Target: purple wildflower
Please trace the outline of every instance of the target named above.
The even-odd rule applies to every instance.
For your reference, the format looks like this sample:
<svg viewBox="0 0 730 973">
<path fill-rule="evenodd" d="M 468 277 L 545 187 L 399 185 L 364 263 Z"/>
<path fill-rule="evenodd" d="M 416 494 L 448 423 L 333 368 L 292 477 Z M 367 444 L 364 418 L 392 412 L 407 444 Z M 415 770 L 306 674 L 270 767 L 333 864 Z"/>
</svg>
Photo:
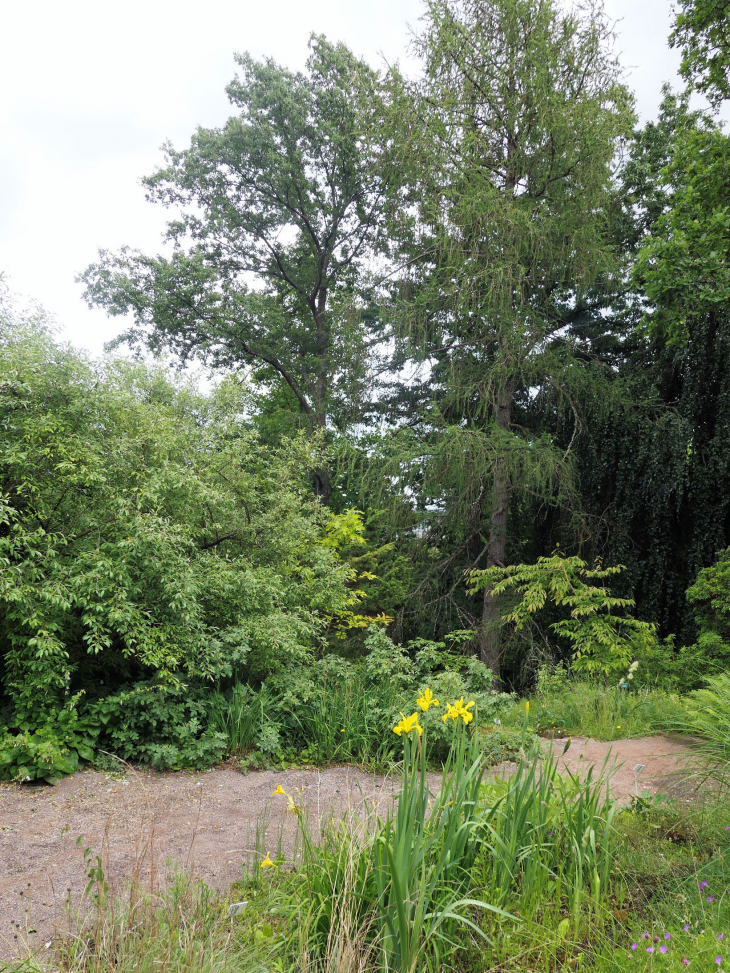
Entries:
<svg viewBox="0 0 730 973">
<path fill-rule="evenodd" d="M 726 826 L 725 825 L 725 829 L 726 831 L 730 830 L 730 825 Z"/>
<path fill-rule="evenodd" d="M 664 936 L 665 941 L 666 940 L 670 940 L 671 939 L 671 935 L 670 933 L 666 933 Z"/>
<path fill-rule="evenodd" d="M 646 952 L 649 953 L 654 953 L 655 950 L 653 946 L 651 946 L 646 948 Z"/>
<path fill-rule="evenodd" d="M 715 959 L 715 963 L 716 965 L 720 965 L 722 961 L 722 957 L 721 956 L 717 956 Z"/>
<path fill-rule="evenodd" d="M 638 945 L 638 943 L 633 943 L 630 948 L 632 949 L 630 950 L 636 950 Z"/>
<path fill-rule="evenodd" d="M 701 890 L 707 887 L 709 882 L 705 881 L 701 881 L 698 886 L 700 890 Z"/>
<path fill-rule="evenodd" d="M 710 902 L 714 901 L 713 897 L 708 895 L 706 901 Z"/>
<path fill-rule="evenodd" d="M 682 957 L 682 963 L 684 966 L 688 966 L 689 965 L 689 961 L 686 957 Z"/>
<path fill-rule="evenodd" d="M 659 952 L 666 955 L 668 947 L 665 945 L 661 945 L 659 948 Z"/>
<path fill-rule="evenodd" d="M 689 931 L 690 927 L 689 924 L 687 924 L 683 926 L 683 930 L 685 931 Z"/>
<path fill-rule="evenodd" d="M 644 939 L 648 939 L 650 938 L 650 934 L 648 932 L 644 932 L 642 935 L 643 940 Z"/>
<path fill-rule="evenodd" d="M 660 937 L 656 936 L 653 938 L 653 942 L 655 943 L 659 942 L 659 938 Z"/>
<path fill-rule="evenodd" d="M 718 940 L 722 940 L 724 937 L 724 933 L 721 932 L 717 937 Z"/>
</svg>

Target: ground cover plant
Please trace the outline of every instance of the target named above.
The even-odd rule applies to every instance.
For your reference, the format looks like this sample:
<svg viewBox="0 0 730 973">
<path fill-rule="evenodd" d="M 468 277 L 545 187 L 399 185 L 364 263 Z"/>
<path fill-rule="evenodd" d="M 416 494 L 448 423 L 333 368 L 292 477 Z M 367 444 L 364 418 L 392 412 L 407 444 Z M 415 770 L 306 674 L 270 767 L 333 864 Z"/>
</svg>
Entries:
<svg viewBox="0 0 730 973">
<path fill-rule="evenodd" d="M 588 737 L 599 740 L 612 740 L 649 736 L 663 729 L 668 729 L 684 706 L 685 697 L 645 683 L 641 676 L 641 666 L 634 662 L 636 667 L 631 674 L 632 681 L 608 682 L 599 683 L 586 681 L 563 665 L 541 668 L 538 674 L 535 692 L 531 699 L 531 724 L 537 733 L 547 735 Z"/>
</svg>

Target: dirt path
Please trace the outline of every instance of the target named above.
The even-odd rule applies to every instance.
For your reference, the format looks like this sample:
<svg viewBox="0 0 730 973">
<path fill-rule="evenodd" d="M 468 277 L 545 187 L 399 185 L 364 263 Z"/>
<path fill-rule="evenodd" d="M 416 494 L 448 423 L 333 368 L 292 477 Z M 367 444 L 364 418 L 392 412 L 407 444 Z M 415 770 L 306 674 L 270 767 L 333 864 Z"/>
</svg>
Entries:
<svg viewBox="0 0 730 973">
<path fill-rule="evenodd" d="M 42 952 L 57 927 L 63 928 L 66 902 L 78 907 L 85 885 L 84 848 L 103 856 L 112 890 L 120 888 L 136 869 L 149 876 L 150 865 L 170 860 L 201 875 L 211 886 L 222 890 L 241 877 L 242 866 L 251 860 L 257 848 L 274 856 L 280 849 L 287 858 L 293 855 L 296 827 L 291 817 L 284 814 L 286 799 L 270 797 L 279 784 L 292 794 L 314 822 L 351 810 L 362 815 L 363 804 L 383 810 L 393 795 L 395 782 L 345 766 L 318 771 L 255 772 L 245 776 L 233 769 L 219 768 L 199 773 L 134 771 L 118 779 L 90 769 L 65 779 L 54 787 L 0 784 L 0 961 L 12 962 L 24 941 Z M 611 778 L 611 789 L 620 803 L 627 803 L 635 789 L 634 765 L 645 764 L 638 790 L 666 791 L 674 786 L 690 751 L 687 744 L 661 736 L 608 743 L 575 739 L 563 762 L 573 771 L 593 765 L 600 771 L 610 750 L 610 763 L 619 765 Z M 555 750 L 562 751 L 562 741 L 556 741 Z"/>
</svg>

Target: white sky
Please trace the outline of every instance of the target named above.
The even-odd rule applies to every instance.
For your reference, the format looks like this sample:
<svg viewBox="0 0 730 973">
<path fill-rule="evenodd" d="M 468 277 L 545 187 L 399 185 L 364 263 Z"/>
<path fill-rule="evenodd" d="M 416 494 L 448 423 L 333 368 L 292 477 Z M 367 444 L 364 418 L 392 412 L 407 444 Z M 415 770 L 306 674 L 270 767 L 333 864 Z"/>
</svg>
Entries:
<svg viewBox="0 0 730 973">
<path fill-rule="evenodd" d="M 205 0 L 0 0 L 0 270 L 13 292 L 38 301 L 57 317 L 66 337 L 96 353 L 123 328 L 123 321 L 86 308 L 74 277 L 95 259 L 97 248 L 116 250 L 123 244 L 157 253 L 167 211 L 146 202 L 138 178 L 152 173 L 163 161 L 159 146 L 168 138 L 181 149 L 197 126 L 220 126 L 230 112 L 224 88 L 234 74 L 233 52 L 247 50 L 257 57 L 270 56 L 294 69 L 302 68 L 307 55 L 307 40 L 312 30 L 344 42 L 375 65 L 404 59 L 410 26 L 417 27 L 421 9 L 419 0 L 274 0 Z M 666 46 L 671 20 L 671 0 L 605 0 L 608 15 L 617 22 L 618 45 L 643 120 L 655 117 L 663 81 L 677 82 L 678 54 Z"/>
</svg>

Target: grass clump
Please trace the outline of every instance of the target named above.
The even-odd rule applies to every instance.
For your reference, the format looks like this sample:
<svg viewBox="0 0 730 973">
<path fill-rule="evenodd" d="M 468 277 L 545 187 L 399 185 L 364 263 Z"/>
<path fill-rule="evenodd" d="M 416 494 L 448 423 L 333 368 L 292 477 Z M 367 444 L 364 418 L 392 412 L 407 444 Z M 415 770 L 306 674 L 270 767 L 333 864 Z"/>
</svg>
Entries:
<svg viewBox="0 0 730 973">
<path fill-rule="evenodd" d="M 704 774 L 726 790 L 730 784 L 730 674 L 723 673 L 706 679 L 706 685 L 690 694 L 684 701 L 684 707 L 667 719 L 667 726 L 675 731 L 696 737 L 699 741 L 698 756 L 701 760 Z"/>
<path fill-rule="evenodd" d="M 678 695 L 653 687 L 632 688 L 627 682 L 624 687 L 578 679 L 563 666 L 559 665 L 553 669 L 542 668 L 539 673 L 533 705 L 533 725 L 536 732 L 543 735 L 578 736 L 607 741 L 647 736 L 669 727 L 684 704 Z"/>
</svg>

